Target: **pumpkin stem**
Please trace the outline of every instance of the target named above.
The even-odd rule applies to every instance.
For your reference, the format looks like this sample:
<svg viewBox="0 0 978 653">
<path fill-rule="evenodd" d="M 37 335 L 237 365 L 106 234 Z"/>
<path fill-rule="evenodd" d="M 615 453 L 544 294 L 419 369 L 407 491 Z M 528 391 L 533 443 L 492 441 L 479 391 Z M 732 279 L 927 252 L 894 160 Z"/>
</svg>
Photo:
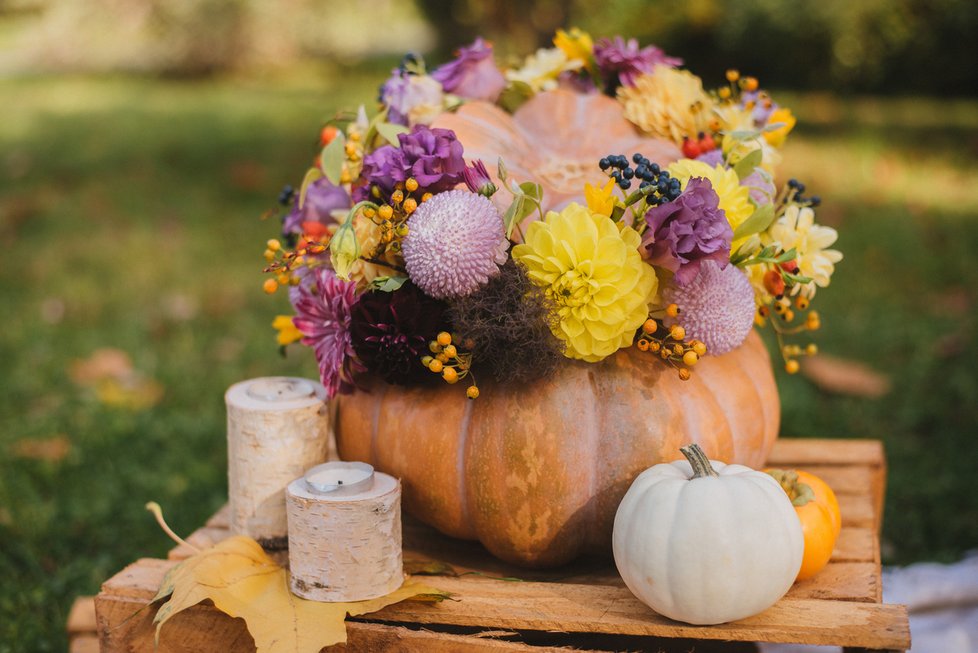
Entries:
<svg viewBox="0 0 978 653">
<path fill-rule="evenodd" d="M 810 485 L 800 481 L 797 472 L 793 470 L 789 470 L 771 469 L 766 472 L 775 479 L 779 483 L 786 493 L 794 506 L 798 507 L 803 506 L 815 499 L 814 492 Z"/>
<path fill-rule="evenodd" d="M 708 476 L 717 477 L 720 476 L 714 469 L 704 451 L 695 442 L 680 448 L 680 452 L 686 457 L 692 467 L 694 473 L 693 478 L 708 477 Z"/>
</svg>

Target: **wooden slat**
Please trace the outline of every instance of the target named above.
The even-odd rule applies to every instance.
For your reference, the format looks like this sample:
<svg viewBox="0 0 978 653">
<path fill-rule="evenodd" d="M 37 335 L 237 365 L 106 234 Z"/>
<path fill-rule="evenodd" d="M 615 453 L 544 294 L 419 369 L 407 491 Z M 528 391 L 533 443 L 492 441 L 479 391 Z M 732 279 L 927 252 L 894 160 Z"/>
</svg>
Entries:
<svg viewBox="0 0 978 653">
<path fill-rule="evenodd" d="M 795 598 L 820 599 L 879 603 L 881 595 L 881 586 L 878 567 L 873 562 L 831 562 L 814 577 L 803 581 L 797 581 L 788 592 L 787 596 Z"/>
<path fill-rule="evenodd" d="M 768 459 L 768 465 L 798 466 L 813 464 L 871 465 L 878 466 L 884 464 L 884 451 L 881 442 L 877 440 L 859 439 L 778 438 Z"/>
<path fill-rule="evenodd" d="M 566 632 L 622 634 L 675 638 L 862 646 L 880 648 L 908 648 L 909 634 L 904 607 L 849 601 L 786 598 L 764 613 L 735 623 L 708 627 L 689 626 L 661 617 L 636 600 L 626 588 L 565 583 L 505 582 L 469 576 L 461 578 L 438 577 L 435 584 L 438 588 L 455 594 L 459 599 L 432 606 L 406 601 L 369 616 L 371 620 L 411 624 L 437 624 L 521 630 L 558 630 Z M 107 602 L 124 603 L 128 608 L 119 620 L 139 621 L 131 618 L 141 604 L 151 599 L 165 572 L 174 563 L 167 561 L 140 561 L 106 582 L 97 602 L 100 612 L 100 633 Z"/>
<path fill-rule="evenodd" d="M 879 563 L 878 542 L 875 531 L 871 528 L 844 527 L 841 531 L 831 558 L 833 562 L 868 562 Z"/>
<path fill-rule="evenodd" d="M 94 604 L 94 597 L 90 596 L 80 596 L 75 599 L 70 610 L 66 624 L 66 628 L 69 638 L 74 635 L 85 634 L 93 634 L 96 630 L 96 624 Z"/>
<path fill-rule="evenodd" d="M 100 645 L 97 635 L 93 633 L 88 635 L 81 635 L 71 638 L 68 649 L 69 653 L 100 653 Z"/>
</svg>

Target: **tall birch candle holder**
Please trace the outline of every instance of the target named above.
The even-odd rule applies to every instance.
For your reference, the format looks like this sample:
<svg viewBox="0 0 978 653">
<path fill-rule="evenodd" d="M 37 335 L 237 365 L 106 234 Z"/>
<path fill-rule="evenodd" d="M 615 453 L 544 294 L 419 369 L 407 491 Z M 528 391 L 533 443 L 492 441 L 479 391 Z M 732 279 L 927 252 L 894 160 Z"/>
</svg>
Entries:
<svg viewBox="0 0 978 653">
<path fill-rule="evenodd" d="M 252 537 L 268 550 L 283 550 L 287 545 L 288 527 L 285 502 L 285 488 L 294 479 L 312 466 L 326 461 L 329 457 L 331 434 L 331 405 L 326 403 L 325 389 L 319 384 L 305 379 L 288 377 L 266 377 L 243 381 L 232 386 L 226 393 L 230 527 L 232 532 Z"/>
<path fill-rule="evenodd" d="M 343 602 L 360 601 L 387 595 L 403 584 L 401 515 L 400 502 L 401 491 L 399 479 L 375 471 L 366 463 L 333 461 L 313 468 L 288 485 L 287 496 L 290 589 L 299 597 L 326 602 Z"/>
</svg>

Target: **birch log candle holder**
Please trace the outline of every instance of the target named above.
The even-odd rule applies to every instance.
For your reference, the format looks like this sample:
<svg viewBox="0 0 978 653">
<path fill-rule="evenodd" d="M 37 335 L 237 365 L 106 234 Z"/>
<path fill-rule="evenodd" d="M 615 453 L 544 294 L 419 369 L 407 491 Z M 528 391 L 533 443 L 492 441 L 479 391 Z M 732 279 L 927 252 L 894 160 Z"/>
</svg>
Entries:
<svg viewBox="0 0 978 653">
<path fill-rule="evenodd" d="M 233 533 L 250 536 L 269 550 L 283 550 L 287 545 L 288 529 L 285 504 L 285 487 L 294 479 L 312 466 L 326 461 L 329 457 L 331 436 L 330 405 L 326 403 L 325 389 L 319 384 L 302 378 L 266 377 L 239 382 L 226 392 L 230 528 Z"/>
<path fill-rule="evenodd" d="M 287 486 L 287 499 L 290 587 L 293 593 L 304 598 L 326 602 L 360 601 L 387 595 L 403 584 L 400 482 L 391 476 L 377 472 L 365 463 L 335 461 L 316 466 Z"/>
</svg>

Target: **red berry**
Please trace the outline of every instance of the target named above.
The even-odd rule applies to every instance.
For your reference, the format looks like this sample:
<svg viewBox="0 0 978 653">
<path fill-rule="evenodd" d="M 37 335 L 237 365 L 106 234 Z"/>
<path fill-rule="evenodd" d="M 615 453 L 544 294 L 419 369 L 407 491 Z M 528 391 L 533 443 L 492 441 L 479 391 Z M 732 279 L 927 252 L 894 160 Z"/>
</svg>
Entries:
<svg viewBox="0 0 978 653">
<path fill-rule="evenodd" d="M 717 147 L 716 143 L 711 134 L 707 133 L 699 140 L 699 146 L 702 152 L 708 152 L 713 150 Z"/>
<path fill-rule="evenodd" d="M 779 264 L 780 268 L 785 271 L 792 274 L 796 274 L 799 270 L 797 260 L 793 259 Z"/>
<path fill-rule="evenodd" d="M 330 143 L 334 139 L 338 132 L 337 128 L 332 125 L 327 125 L 322 128 L 320 135 L 320 144 L 324 147 Z"/>
<path fill-rule="evenodd" d="M 685 136 L 682 147 L 682 151 L 685 157 L 692 159 L 698 157 L 702 152 L 699 144 L 695 141 L 691 140 Z"/>
<path fill-rule="evenodd" d="M 770 270 L 763 276 L 763 282 L 765 287 L 770 294 L 777 296 L 779 296 L 783 294 L 785 290 L 785 283 L 780 273 L 776 270 Z"/>
</svg>

